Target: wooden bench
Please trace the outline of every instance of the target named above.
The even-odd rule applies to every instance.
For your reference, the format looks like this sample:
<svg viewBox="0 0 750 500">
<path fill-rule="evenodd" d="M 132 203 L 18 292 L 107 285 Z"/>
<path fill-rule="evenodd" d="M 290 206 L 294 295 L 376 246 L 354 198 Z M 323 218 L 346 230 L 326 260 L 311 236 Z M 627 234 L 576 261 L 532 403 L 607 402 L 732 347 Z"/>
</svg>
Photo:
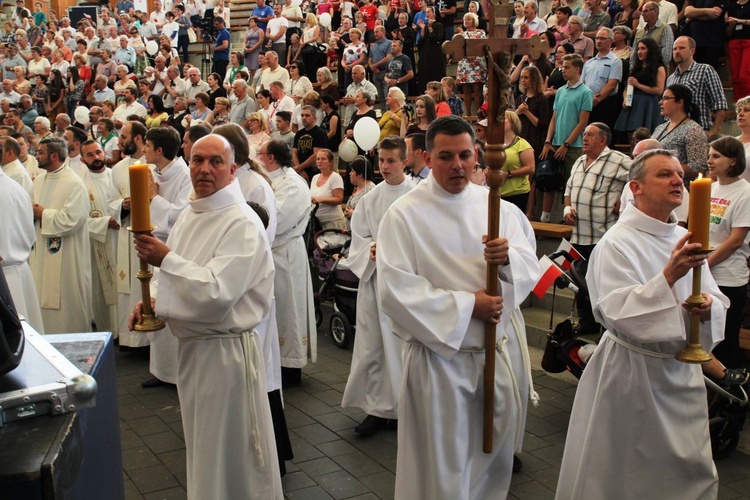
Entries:
<svg viewBox="0 0 750 500">
<path fill-rule="evenodd" d="M 543 237 L 561 239 L 569 239 L 572 234 L 572 226 L 560 224 L 531 221 L 531 224 L 537 237 Z"/>
</svg>

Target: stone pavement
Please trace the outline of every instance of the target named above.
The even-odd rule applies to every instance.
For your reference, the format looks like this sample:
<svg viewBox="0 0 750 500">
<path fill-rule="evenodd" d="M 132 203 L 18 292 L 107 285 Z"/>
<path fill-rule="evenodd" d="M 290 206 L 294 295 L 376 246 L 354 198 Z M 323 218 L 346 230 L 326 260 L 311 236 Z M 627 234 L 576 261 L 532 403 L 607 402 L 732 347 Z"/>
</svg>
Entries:
<svg viewBox="0 0 750 500">
<path fill-rule="evenodd" d="M 352 351 L 335 348 L 323 330 L 319 331 L 318 362 L 305 368 L 301 387 L 285 391 L 286 415 L 295 455 L 294 462 L 287 462 L 287 475 L 282 479 L 286 498 L 306 500 L 327 499 L 388 499 L 393 497 L 396 459 L 396 431 L 388 430 L 370 438 L 359 438 L 352 430 L 365 417 L 361 411 L 341 408 L 340 403 L 349 370 Z M 185 451 L 176 389 L 169 387 L 142 390 L 140 383 L 149 378 L 147 352 L 118 352 L 116 356 L 126 499 L 185 499 Z M 576 388 L 570 381 L 534 370 L 534 380 L 542 401 L 538 408 L 530 407 L 522 458 L 524 465 L 522 473 L 514 474 L 510 498 L 536 500 L 553 499 L 570 413 Z M 721 482 L 719 498 L 723 500 L 750 498 L 750 449 L 734 452 L 730 458 L 717 462 Z M 749 421 L 743 435 L 743 443 L 748 443 Z M 534 349 L 532 358 L 538 363 L 541 354 Z"/>
</svg>

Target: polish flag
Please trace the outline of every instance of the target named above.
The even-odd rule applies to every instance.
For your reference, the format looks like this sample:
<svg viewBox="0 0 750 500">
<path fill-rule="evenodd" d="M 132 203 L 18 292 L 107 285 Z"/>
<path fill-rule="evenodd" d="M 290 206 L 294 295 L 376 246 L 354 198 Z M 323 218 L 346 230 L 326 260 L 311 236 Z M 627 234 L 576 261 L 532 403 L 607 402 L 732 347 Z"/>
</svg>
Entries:
<svg viewBox="0 0 750 500">
<path fill-rule="evenodd" d="M 532 291 L 537 297 L 542 298 L 546 292 L 556 279 L 564 273 L 561 268 L 545 255 L 543 255 L 539 262 L 542 273 L 540 278 Z"/>
<path fill-rule="evenodd" d="M 567 251 L 574 260 L 579 260 L 583 258 L 575 249 L 570 242 L 563 238 L 557 250 L 560 251 L 560 250 Z M 561 266 L 566 272 L 571 266 L 571 262 L 567 260 L 564 256 L 559 256 L 554 262 Z"/>
</svg>

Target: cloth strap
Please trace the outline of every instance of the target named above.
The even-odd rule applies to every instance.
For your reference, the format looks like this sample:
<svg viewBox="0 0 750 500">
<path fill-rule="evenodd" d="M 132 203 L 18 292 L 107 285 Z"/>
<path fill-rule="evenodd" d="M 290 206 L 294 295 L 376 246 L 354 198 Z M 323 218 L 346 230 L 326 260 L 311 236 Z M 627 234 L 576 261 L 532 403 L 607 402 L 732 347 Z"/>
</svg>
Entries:
<svg viewBox="0 0 750 500">
<path fill-rule="evenodd" d="M 670 358 L 674 358 L 675 353 L 666 353 L 654 351 L 642 348 L 634 345 L 617 336 L 611 332 L 612 331 L 607 330 L 604 335 L 603 339 L 608 338 L 620 345 L 630 350 L 643 355 L 652 357 L 665 359 Z"/>
<path fill-rule="evenodd" d="M 239 338 L 241 341 L 245 365 L 245 369 L 247 386 L 247 392 L 250 416 L 252 424 L 251 433 L 252 441 L 252 445 L 256 453 L 260 466 L 265 468 L 265 463 L 261 443 L 258 421 L 258 415 L 253 388 L 262 364 L 257 344 L 253 340 L 253 336 L 258 336 L 255 330 L 246 330 L 239 333 L 233 333 L 215 334 L 191 337 L 182 339 L 184 341 L 226 339 L 232 339 Z"/>
</svg>

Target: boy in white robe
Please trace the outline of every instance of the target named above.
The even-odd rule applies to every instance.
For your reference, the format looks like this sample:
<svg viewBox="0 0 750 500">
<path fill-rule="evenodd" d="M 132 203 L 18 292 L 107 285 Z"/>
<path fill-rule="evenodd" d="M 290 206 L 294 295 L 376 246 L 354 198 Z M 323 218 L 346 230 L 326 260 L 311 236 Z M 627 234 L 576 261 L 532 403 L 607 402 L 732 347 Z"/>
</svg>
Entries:
<svg viewBox="0 0 750 500">
<path fill-rule="evenodd" d="M 247 204 L 233 176 L 236 167 L 229 142 L 216 135 L 209 135 L 194 143 L 191 158 L 191 174 L 193 185 L 188 208 L 183 212 L 165 244 L 154 236 L 138 235 L 136 241 L 137 254 L 159 269 L 152 284 L 156 315 L 165 319 L 179 342 L 178 390 L 182 412 L 187 458 L 187 496 L 196 499 L 279 499 L 283 497 L 264 376 L 265 367 L 256 328 L 269 309 L 273 295 L 273 259 L 261 220 Z M 130 326 L 139 319 L 142 308 L 140 303 L 134 311 Z"/>
<path fill-rule="evenodd" d="M 149 188 L 151 220 L 155 227 L 153 234 L 163 242 L 166 242 L 174 224 L 188 204 L 188 195 L 191 189 L 189 170 L 185 161 L 177 156 L 180 146 L 180 137 L 176 130 L 170 127 L 159 127 L 148 131 L 145 136 L 143 151 L 146 163 L 155 167 L 150 178 Z M 177 358 L 178 344 L 175 336 L 170 334 L 168 328 L 160 331 L 147 333 L 150 343 L 150 356 L 149 371 L 154 375 L 153 379 L 145 381 L 142 385 L 147 388 L 157 386 L 164 382 L 174 384 L 177 379 Z"/>
<path fill-rule="evenodd" d="M 303 178 L 291 168 L 291 154 L 283 141 L 271 140 L 259 147 L 258 158 L 263 162 L 276 196 L 277 218 L 276 236 L 273 245 L 274 264 L 276 268 L 275 292 L 283 385 L 297 385 L 301 383 L 301 370 L 309 360 L 314 363 L 317 358 L 317 332 L 315 321 L 311 278 L 303 236 L 309 220 L 311 200 L 310 190 Z"/>
<path fill-rule="evenodd" d="M 405 176 L 406 142 L 399 137 L 391 136 L 383 139 L 378 146 L 380 173 L 385 179 L 359 201 L 351 219 L 352 239 L 348 261 L 350 268 L 360 279 L 357 295 L 357 333 L 354 343 L 351 369 L 341 403 L 341 407 L 358 407 L 368 415 L 365 419 L 354 431 L 364 435 L 371 435 L 398 418 L 398 400 L 402 376 L 402 357 L 403 342 L 393 334 L 386 316 L 379 310 L 377 302 L 376 247 L 379 226 L 384 214 L 394 201 L 410 191 L 414 186 L 413 181 Z"/>
<path fill-rule="evenodd" d="M 0 171 L 0 225 L 3 231 L 3 236 L 0 240 L 0 260 L 17 312 L 26 318 L 27 322 L 39 333 L 44 333 L 43 323 L 34 281 L 28 262 L 28 258 L 36 239 L 31 199 L 22 187 L 15 181 Z"/>
<path fill-rule="evenodd" d="M 68 333 L 91 332 L 93 319 L 91 285 L 90 247 L 87 223 L 89 211 L 89 202 L 86 189 L 80 178 L 69 168 L 64 166 L 67 150 L 65 142 L 57 137 L 41 140 L 37 153 L 40 168 L 46 171 L 34 180 L 34 203 L 33 208 L 36 231 L 36 243 L 30 258 L 30 263 L 40 301 L 41 311 L 46 333 Z"/>
<path fill-rule="evenodd" d="M 608 329 L 588 363 L 577 390 L 570 421 L 557 489 L 557 499 L 649 498 L 670 499 L 714 499 L 718 491 L 718 477 L 712 458 L 709 434 L 706 395 L 700 364 L 686 364 L 675 359 L 673 355 L 685 346 L 691 318 L 684 304 L 692 289 L 692 269 L 703 266 L 701 289 L 707 302 L 693 312 L 701 318 L 700 343 L 709 351 L 723 338 L 725 313 L 729 302 L 715 283 L 705 263 L 706 255 L 690 254 L 701 245 L 689 242 L 686 230 L 678 226 L 673 210 L 682 202 L 683 170 L 671 151 L 657 149 L 645 152 L 634 160 L 630 174 L 634 204 L 627 205 L 617 224 L 608 231 L 593 252 L 587 275 L 587 281 L 596 319 Z"/>
<path fill-rule="evenodd" d="M 377 253 L 378 290 L 381 309 L 390 318 L 393 332 L 405 342 L 403 378 L 399 409 L 396 498 L 465 499 L 506 498 L 510 484 L 514 451 L 521 440 L 524 426 L 522 401 L 529 389 L 516 379 L 513 358 L 521 358 L 517 328 L 511 317 L 531 290 L 539 275 L 537 256 L 517 216 L 508 203 L 500 203 L 499 239 L 486 242 L 488 190 L 469 182 L 476 160 L 473 129 L 467 121 L 452 115 L 435 119 L 427 130 L 425 158 L 432 174 L 390 207 L 379 226 Z M 491 454 L 482 453 L 484 331 L 486 322 L 498 324 L 495 378 L 494 448 Z M 498 264 L 502 298 L 485 294 L 487 263 Z"/>
</svg>

